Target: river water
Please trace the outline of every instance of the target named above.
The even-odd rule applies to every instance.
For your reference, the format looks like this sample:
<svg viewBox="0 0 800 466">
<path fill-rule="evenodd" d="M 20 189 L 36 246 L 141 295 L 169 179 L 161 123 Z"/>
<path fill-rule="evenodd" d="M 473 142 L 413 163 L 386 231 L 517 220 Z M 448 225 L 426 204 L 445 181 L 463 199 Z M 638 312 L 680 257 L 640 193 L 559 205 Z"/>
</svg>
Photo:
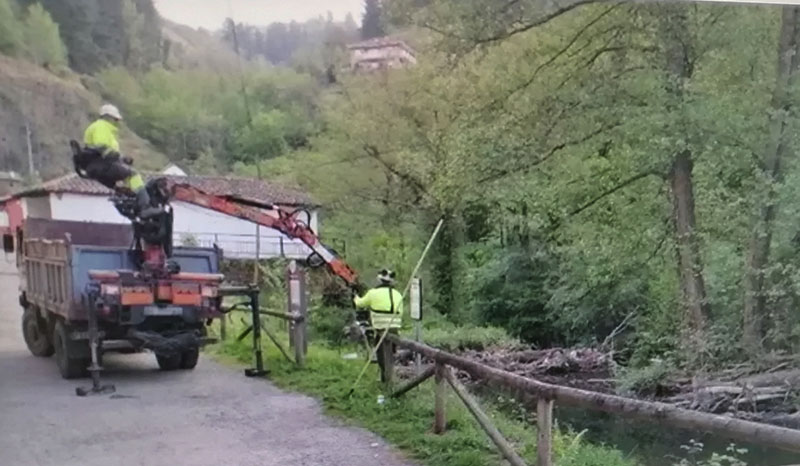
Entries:
<svg viewBox="0 0 800 466">
<path fill-rule="evenodd" d="M 705 447 L 702 458 L 707 458 L 714 452 L 722 454 L 732 442 L 726 439 L 692 432 L 651 423 L 636 421 L 628 421 L 602 413 L 584 411 L 557 406 L 555 416 L 560 428 L 570 428 L 577 432 L 586 431 L 584 438 L 593 443 L 601 443 L 620 450 L 630 457 L 636 458 L 642 466 L 672 466 L 679 462 L 679 458 L 687 458 L 686 452 L 681 446 L 690 444 L 691 440 L 702 442 Z M 736 447 L 745 448 L 749 451 L 740 457 L 750 466 L 777 466 L 800 465 L 800 454 L 794 454 L 737 442 Z"/>
</svg>

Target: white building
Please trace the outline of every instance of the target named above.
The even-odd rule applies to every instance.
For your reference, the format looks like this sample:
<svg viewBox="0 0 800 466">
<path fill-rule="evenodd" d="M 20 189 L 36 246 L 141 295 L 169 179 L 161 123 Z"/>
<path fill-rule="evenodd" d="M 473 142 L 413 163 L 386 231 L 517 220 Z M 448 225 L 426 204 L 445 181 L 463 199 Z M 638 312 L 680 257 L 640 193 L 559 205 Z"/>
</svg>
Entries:
<svg viewBox="0 0 800 466">
<path fill-rule="evenodd" d="M 235 259 L 251 259 L 256 257 L 256 249 L 260 249 L 259 258 L 285 257 L 295 259 L 305 259 L 311 252 L 301 241 L 289 239 L 277 231 L 261 227 L 247 221 L 232 217 L 194 205 L 176 201 L 172 203 L 174 214 L 174 235 L 175 245 L 193 245 L 210 247 L 216 244 L 223 250 L 224 257 Z M 19 192 L 0 200 L 0 224 L 5 224 L 13 230 L 28 218 L 35 218 L 87 222 L 128 224 L 129 220 L 120 215 L 109 200 L 110 191 L 100 184 L 71 174 L 48 181 L 42 184 Z M 189 184 L 207 193 L 234 199 L 278 206 L 291 210 L 301 209 L 308 212 L 307 216 L 301 215 L 301 220 L 308 222 L 314 232 L 318 231 L 318 216 L 317 207 L 306 193 L 269 182 L 252 179 L 215 176 L 166 176 L 172 182 Z M 257 229 L 260 233 L 260 243 L 257 239 Z"/>
<path fill-rule="evenodd" d="M 352 69 L 357 72 L 365 72 L 386 69 L 402 68 L 408 66 L 416 64 L 416 52 L 402 40 L 383 37 L 372 39 L 354 44 L 348 46 L 351 56 L 350 64 Z"/>
</svg>

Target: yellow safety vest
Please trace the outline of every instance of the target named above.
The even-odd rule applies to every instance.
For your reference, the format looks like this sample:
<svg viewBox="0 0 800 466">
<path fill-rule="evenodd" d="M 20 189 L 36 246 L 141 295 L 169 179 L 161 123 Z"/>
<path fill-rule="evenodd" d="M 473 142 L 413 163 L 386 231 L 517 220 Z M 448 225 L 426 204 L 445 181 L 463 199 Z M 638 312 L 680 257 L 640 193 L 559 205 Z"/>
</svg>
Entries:
<svg viewBox="0 0 800 466">
<path fill-rule="evenodd" d="M 371 326 L 377 329 L 400 328 L 402 324 L 403 301 L 403 297 L 400 292 L 390 287 L 378 287 L 370 290 L 362 297 L 355 297 L 354 300 L 356 307 L 370 309 Z"/>
<path fill-rule="evenodd" d="M 110 122 L 101 118 L 92 123 L 86 130 L 84 136 L 84 144 L 88 147 L 96 148 L 102 151 L 104 156 L 111 152 L 120 152 L 120 146 L 118 140 L 118 127 Z"/>
</svg>

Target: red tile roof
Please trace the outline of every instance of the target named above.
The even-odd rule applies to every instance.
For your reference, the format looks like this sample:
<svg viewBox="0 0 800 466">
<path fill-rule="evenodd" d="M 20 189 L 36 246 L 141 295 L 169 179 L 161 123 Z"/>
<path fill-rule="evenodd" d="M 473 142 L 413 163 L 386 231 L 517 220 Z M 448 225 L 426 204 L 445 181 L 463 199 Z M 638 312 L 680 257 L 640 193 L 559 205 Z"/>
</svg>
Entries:
<svg viewBox="0 0 800 466">
<path fill-rule="evenodd" d="M 147 177 L 164 177 L 175 183 L 186 183 L 210 194 L 247 200 L 265 204 L 276 204 L 290 206 L 312 206 L 316 204 L 307 193 L 270 182 L 255 179 L 218 176 L 179 176 L 147 175 Z M 45 194 L 56 193 L 67 193 L 91 195 L 110 195 L 111 191 L 96 181 L 81 178 L 74 174 L 69 174 L 17 192 L 12 194 L 1 201 L 13 198 L 28 197 Z"/>
</svg>

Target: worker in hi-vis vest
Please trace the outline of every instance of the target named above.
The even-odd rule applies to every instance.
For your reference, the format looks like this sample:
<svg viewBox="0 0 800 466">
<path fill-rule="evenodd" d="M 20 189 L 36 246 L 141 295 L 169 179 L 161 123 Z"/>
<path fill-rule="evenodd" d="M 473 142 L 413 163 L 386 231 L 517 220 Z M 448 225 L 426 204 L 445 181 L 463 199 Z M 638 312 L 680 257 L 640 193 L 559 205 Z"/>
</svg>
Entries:
<svg viewBox="0 0 800 466">
<path fill-rule="evenodd" d="M 363 297 L 355 296 L 354 301 L 357 308 L 369 310 L 371 331 L 369 332 L 373 345 L 378 343 L 385 330 L 395 335 L 402 325 L 403 297 L 401 293 L 394 288 L 395 280 L 395 272 L 383 268 L 378 275 L 378 286 L 369 290 Z M 379 355 L 385 345 L 390 345 L 392 355 L 395 351 L 394 344 L 384 339 L 380 347 L 376 349 Z M 381 368 L 382 381 L 384 373 L 383 359 L 379 357 L 378 362 Z"/>
<path fill-rule="evenodd" d="M 129 157 L 121 157 L 118 135 L 119 127 L 122 117 L 118 109 L 114 105 L 106 104 L 101 107 L 99 118 L 88 126 L 84 134 L 84 152 L 81 165 L 89 177 L 114 190 L 121 187 L 127 188 L 136 195 L 140 214 L 144 216 L 158 210 L 151 208 L 150 198 L 141 175 L 131 167 L 133 160 Z"/>
</svg>

